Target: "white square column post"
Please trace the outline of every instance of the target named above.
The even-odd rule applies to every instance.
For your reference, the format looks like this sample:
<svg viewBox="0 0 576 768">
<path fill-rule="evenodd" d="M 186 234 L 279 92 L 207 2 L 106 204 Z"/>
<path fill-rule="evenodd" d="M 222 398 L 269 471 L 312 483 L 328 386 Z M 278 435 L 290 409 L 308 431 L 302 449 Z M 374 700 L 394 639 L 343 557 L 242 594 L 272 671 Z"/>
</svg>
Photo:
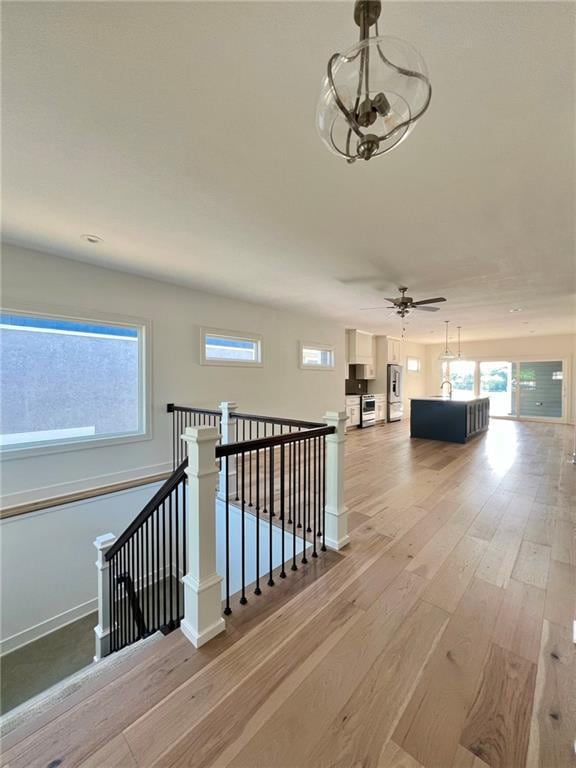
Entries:
<svg viewBox="0 0 576 768">
<path fill-rule="evenodd" d="M 214 427 L 187 427 L 182 439 L 187 443 L 188 465 L 186 470 L 188 478 L 187 511 L 187 539 L 188 571 L 183 578 L 184 590 L 184 617 L 181 623 L 181 631 L 196 647 L 200 647 L 225 629 L 225 621 L 222 614 L 221 577 L 216 570 L 216 491 L 218 476 L 215 454 L 215 450 L 218 439 L 218 430 Z"/>
<path fill-rule="evenodd" d="M 230 401 L 224 401 L 220 403 L 219 408 L 222 414 L 221 423 L 221 441 L 222 445 L 237 442 L 237 421 L 232 414 L 238 408 L 237 403 Z M 234 498 L 236 493 L 236 462 L 234 457 L 229 457 L 228 460 L 222 460 L 219 477 L 219 484 L 218 497 L 225 502 L 226 499 L 226 487 L 228 487 L 228 499 Z M 225 485 L 228 479 L 228 486 Z"/>
<path fill-rule="evenodd" d="M 344 504 L 344 462 L 345 432 L 347 417 L 346 412 L 327 412 L 324 417 L 325 425 L 335 427 L 335 433 L 326 436 L 325 503 L 325 542 L 327 547 L 336 550 L 341 549 L 349 543 L 348 528 L 348 511 Z"/>
<path fill-rule="evenodd" d="M 97 557 L 96 566 L 98 573 L 98 625 L 94 628 L 95 638 L 95 652 L 94 661 L 98 661 L 110 654 L 110 615 L 111 611 L 110 598 L 110 565 L 105 556 L 116 540 L 116 536 L 110 532 L 96 538 L 94 544 L 97 550 Z"/>
</svg>

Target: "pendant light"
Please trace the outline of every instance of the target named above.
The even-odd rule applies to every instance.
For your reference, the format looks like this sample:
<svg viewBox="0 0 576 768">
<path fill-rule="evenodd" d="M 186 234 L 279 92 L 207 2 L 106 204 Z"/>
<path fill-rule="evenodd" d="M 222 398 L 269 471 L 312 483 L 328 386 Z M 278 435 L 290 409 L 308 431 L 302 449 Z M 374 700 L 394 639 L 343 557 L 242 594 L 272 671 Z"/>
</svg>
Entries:
<svg viewBox="0 0 576 768">
<path fill-rule="evenodd" d="M 460 360 L 464 360 L 466 359 L 464 355 L 462 354 L 461 349 L 461 326 L 457 326 L 458 334 L 458 346 L 457 359 Z"/>
<path fill-rule="evenodd" d="M 448 344 L 448 326 L 450 321 L 446 319 L 445 324 L 445 348 L 443 352 L 439 356 L 439 360 L 444 361 L 448 361 L 456 359 L 456 355 L 449 349 Z"/>
<path fill-rule="evenodd" d="M 398 146 L 408 135 L 428 108 L 431 98 L 431 85 L 424 60 L 412 46 L 398 38 L 379 35 L 378 21 L 381 11 L 381 0 L 356 0 L 354 7 L 354 20 L 360 29 L 359 41 L 343 54 L 336 53 L 329 59 L 316 114 L 317 129 L 323 141 L 332 152 L 352 163 L 359 159 L 368 160 L 386 153 Z M 374 36 L 369 36 L 373 26 Z"/>
</svg>

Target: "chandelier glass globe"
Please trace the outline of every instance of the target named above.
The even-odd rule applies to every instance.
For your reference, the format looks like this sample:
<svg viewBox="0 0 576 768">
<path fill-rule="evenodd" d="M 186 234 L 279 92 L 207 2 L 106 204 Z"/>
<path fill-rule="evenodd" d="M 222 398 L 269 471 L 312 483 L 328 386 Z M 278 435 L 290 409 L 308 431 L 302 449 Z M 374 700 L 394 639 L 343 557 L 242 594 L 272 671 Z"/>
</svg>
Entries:
<svg viewBox="0 0 576 768">
<path fill-rule="evenodd" d="M 352 162 L 358 159 L 368 160 L 386 153 L 398 146 L 410 133 L 421 116 L 427 111 L 431 98 L 431 86 L 425 62 L 418 52 L 405 41 L 389 36 L 378 36 L 377 20 L 380 10 L 380 3 L 369 0 L 359 0 L 355 7 L 355 18 L 361 29 L 360 41 L 343 54 L 334 54 L 329 60 L 319 99 L 316 116 L 317 129 L 323 141 L 332 152 Z M 371 24 L 375 27 L 375 37 L 367 36 Z"/>
</svg>

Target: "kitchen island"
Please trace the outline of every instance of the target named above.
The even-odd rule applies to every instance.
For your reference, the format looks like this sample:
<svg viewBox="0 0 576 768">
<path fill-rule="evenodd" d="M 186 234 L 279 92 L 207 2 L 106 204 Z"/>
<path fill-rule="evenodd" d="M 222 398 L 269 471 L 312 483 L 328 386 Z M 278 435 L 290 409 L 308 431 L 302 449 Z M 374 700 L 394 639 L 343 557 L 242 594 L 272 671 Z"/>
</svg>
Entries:
<svg viewBox="0 0 576 768">
<path fill-rule="evenodd" d="M 456 400 L 440 396 L 436 397 L 412 398 L 410 418 L 411 437 L 453 442 L 464 443 L 472 437 L 488 429 L 490 401 L 488 397 L 474 398 L 463 400 Z"/>
</svg>

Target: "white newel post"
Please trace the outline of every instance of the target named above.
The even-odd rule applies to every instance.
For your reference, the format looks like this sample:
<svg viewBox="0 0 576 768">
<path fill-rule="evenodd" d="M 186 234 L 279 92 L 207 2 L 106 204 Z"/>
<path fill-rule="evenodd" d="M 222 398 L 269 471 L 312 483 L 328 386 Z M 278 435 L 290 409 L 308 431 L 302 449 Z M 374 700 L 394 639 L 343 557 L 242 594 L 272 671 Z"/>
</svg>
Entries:
<svg viewBox="0 0 576 768">
<path fill-rule="evenodd" d="M 95 652 L 94 661 L 98 661 L 110 653 L 110 566 L 104 557 L 116 540 L 116 536 L 110 532 L 96 538 L 94 544 L 97 550 L 97 558 L 96 565 L 98 573 L 98 625 L 94 628 L 95 636 Z"/>
<path fill-rule="evenodd" d="M 326 511 L 325 522 L 325 539 L 327 547 L 337 550 L 341 549 L 349 543 L 348 528 L 348 513 L 344 503 L 344 462 L 345 432 L 347 417 L 346 412 L 327 412 L 324 417 L 325 424 L 335 427 L 335 433 L 326 436 L 326 467 L 325 476 L 326 488 L 325 507 Z"/>
<path fill-rule="evenodd" d="M 188 571 L 183 578 L 184 590 L 184 617 L 181 623 L 181 630 L 195 647 L 200 647 L 225 629 L 225 622 L 222 614 L 221 577 L 216 570 L 216 522 L 215 493 L 217 485 L 218 473 L 215 457 L 215 449 L 218 438 L 218 430 L 214 427 L 188 427 L 181 438 L 187 443 L 188 465 L 186 470 L 188 478 L 187 521 L 187 535 Z"/>
<path fill-rule="evenodd" d="M 238 406 L 235 402 L 227 401 L 220 402 L 219 409 L 222 413 L 221 424 L 221 444 L 227 444 L 237 442 L 237 421 L 231 414 L 236 411 Z M 226 500 L 226 470 L 228 472 L 228 496 L 232 499 L 236 486 L 236 462 L 231 459 L 228 461 L 222 461 L 219 477 L 219 486 L 218 495 L 221 500 Z M 228 464 L 228 469 L 225 468 Z"/>
</svg>

